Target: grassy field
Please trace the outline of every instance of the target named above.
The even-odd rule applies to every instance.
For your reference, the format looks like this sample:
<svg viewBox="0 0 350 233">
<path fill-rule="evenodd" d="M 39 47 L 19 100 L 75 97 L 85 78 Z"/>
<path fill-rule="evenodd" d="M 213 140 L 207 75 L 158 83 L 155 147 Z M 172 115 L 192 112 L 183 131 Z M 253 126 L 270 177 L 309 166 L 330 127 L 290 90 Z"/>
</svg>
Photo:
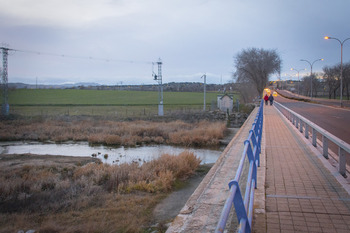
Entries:
<svg viewBox="0 0 350 233">
<path fill-rule="evenodd" d="M 20 105 L 143 105 L 158 104 L 158 92 L 142 91 L 125 91 L 93 90 L 55 89 L 40 89 L 36 90 L 24 89 L 20 89 L 16 90 L 9 91 L 9 104 Z M 173 104 L 178 104 L 182 105 L 186 104 L 203 104 L 203 93 L 195 92 L 164 92 L 164 105 Z M 206 95 L 206 100 L 207 104 L 210 104 L 212 100 L 216 101 L 217 93 L 209 92 Z"/>
<path fill-rule="evenodd" d="M 158 113 L 158 92 L 143 91 L 89 90 L 61 89 L 18 89 L 9 91 L 9 97 L 10 113 L 24 115 L 98 115 L 119 116 L 123 117 L 130 116 L 150 116 Z M 164 92 L 164 113 L 168 114 L 174 111 L 184 111 L 199 110 L 203 109 L 203 92 Z M 217 92 L 206 92 L 206 101 L 207 109 L 209 109 L 213 102 L 216 107 Z"/>
</svg>

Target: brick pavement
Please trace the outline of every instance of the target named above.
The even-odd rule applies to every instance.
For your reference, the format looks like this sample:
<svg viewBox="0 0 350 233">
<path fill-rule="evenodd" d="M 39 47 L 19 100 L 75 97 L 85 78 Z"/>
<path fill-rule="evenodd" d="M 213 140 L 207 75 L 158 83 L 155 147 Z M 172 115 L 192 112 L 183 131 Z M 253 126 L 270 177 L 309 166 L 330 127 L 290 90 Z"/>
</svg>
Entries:
<svg viewBox="0 0 350 233">
<path fill-rule="evenodd" d="M 273 106 L 265 106 L 264 111 L 265 143 L 266 166 L 265 197 L 265 214 L 261 214 L 256 217 L 253 229 L 256 233 L 265 232 L 273 233 L 276 232 L 328 232 L 350 232 L 350 196 L 343 188 L 334 177 L 324 166 L 318 158 L 289 124 L 277 111 Z"/>
</svg>

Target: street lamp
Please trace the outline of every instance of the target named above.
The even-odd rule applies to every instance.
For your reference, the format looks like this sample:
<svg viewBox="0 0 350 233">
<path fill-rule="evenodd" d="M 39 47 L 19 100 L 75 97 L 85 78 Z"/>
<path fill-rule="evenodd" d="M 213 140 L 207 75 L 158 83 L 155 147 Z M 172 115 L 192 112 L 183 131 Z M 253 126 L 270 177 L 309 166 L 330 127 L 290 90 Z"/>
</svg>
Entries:
<svg viewBox="0 0 350 233">
<path fill-rule="evenodd" d="M 310 94 L 311 100 L 313 95 L 312 94 L 312 88 L 313 90 L 312 85 L 313 78 L 312 73 L 312 68 L 314 63 L 318 61 L 322 61 L 325 59 L 317 59 L 311 63 L 311 62 L 307 60 L 302 59 L 299 61 L 304 61 L 308 63 L 309 63 L 309 64 L 311 68 L 310 74 L 311 80 L 311 96 Z"/>
<path fill-rule="evenodd" d="M 329 39 L 333 39 L 336 40 L 340 43 L 341 47 L 341 65 L 340 82 L 340 106 L 343 107 L 342 98 L 343 87 L 342 86 L 342 81 L 343 77 L 342 79 L 343 67 L 343 46 L 344 42 L 350 39 L 350 38 L 344 39 L 346 40 L 341 41 L 337 38 L 326 36 L 323 38 L 327 40 Z"/>
<path fill-rule="evenodd" d="M 297 71 L 298 75 L 298 97 L 299 95 L 299 72 L 303 70 L 306 70 L 306 68 L 302 69 L 298 69 L 300 70 L 293 68 L 290 69 L 293 70 Z"/>
</svg>

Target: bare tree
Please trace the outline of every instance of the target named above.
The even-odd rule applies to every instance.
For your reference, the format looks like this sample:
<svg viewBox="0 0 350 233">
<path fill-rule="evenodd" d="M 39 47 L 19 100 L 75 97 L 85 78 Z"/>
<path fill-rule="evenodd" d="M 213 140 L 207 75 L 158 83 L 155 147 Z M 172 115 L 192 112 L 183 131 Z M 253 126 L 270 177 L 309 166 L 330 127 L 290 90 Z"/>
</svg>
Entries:
<svg viewBox="0 0 350 233">
<path fill-rule="evenodd" d="M 269 80 L 269 76 L 275 73 L 280 73 L 281 65 L 282 62 L 276 50 L 268 50 L 253 48 L 249 48 L 251 49 L 242 50 L 242 52 L 238 53 L 235 58 L 235 66 L 236 70 L 233 75 L 236 82 L 241 83 L 248 83 L 253 85 L 256 89 L 258 94 L 261 96 L 265 87 L 267 86 Z"/>
<path fill-rule="evenodd" d="M 319 90 L 321 87 L 320 76 L 322 76 L 322 74 L 318 73 L 313 73 L 312 75 L 312 79 L 313 89 L 314 97 L 317 97 L 318 95 Z"/>
<path fill-rule="evenodd" d="M 328 87 L 329 90 L 328 97 L 331 98 L 333 94 L 334 99 L 335 98 L 340 95 L 340 74 L 341 66 L 342 65 L 339 64 L 332 66 L 325 66 L 323 69 L 324 74 L 325 82 Z M 343 81 L 342 79 L 343 85 L 343 92 L 344 94 L 344 89 L 348 100 L 349 98 L 350 100 L 350 63 L 347 63 L 343 64 L 343 71 L 342 75 Z"/>
<path fill-rule="evenodd" d="M 237 89 L 237 90 L 240 94 L 240 99 L 241 103 L 250 103 L 257 95 L 258 94 L 255 87 L 254 87 L 248 83 L 240 83 L 236 85 Z"/>
<path fill-rule="evenodd" d="M 339 65 L 337 66 L 330 67 L 328 66 L 323 67 L 324 76 L 325 80 L 325 83 L 328 88 L 328 98 L 331 99 L 333 94 L 334 99 L 335 97 L 336 99 L 336 93 L 339 88 L 340 84 L 339 79 L 340 70 L 340 66 Z"/>
<path fill-rule="evenodd" d="M 346 90 L 346 94 L 348 101 L 350 98 L 350 89 L 349 91 L 350 87 L 350 61 L 349 63 L 343 64 L 343 85 Z"/>
<path fill-rule="evenodd" d="M 311 76 L 304 76 L 301 81 L 300 86 L 301 87 L 300 91 L 302 95 L 306 96 L 310 96 L 311 90 Z"/>
</svg>

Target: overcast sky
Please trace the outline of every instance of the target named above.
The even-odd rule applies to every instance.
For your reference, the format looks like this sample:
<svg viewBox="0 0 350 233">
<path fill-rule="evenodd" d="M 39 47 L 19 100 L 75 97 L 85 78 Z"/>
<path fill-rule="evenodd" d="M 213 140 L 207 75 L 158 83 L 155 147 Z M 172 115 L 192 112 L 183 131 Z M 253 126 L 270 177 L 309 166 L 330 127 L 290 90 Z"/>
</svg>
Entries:
<svg viewBox="0 0 350 233">
<path fill-rule="evenodd" d="M 157 66 L 152 67 L 152 62 L 162 61 L 163 83 L 174 82 L 202 82 L 201 75 L 207 73 L 207 83 L 225 83 L 231 80 L 231 75 L 234 70 L 234 56 L 243 49 L 252 48 L 276 49 L 282 58 L 282 80 L 291 75 L 296 79 L 296 72 L 290 71 L 292 67 L 298 69 L 308 68 L 306 72 L 310 72 L 310 65 L 299 60 L 305 59 L 311 62 L 322 57 L 326 60 L 314 64 L 313 71 L 321 71 L 323 66 L 340 63 L 340 43 L 335 40 L 324 40 L 323 36 L 332 36 L 343 40 L 350 37 L 350 0 L 0 0 L 0 43 L 4 46 L 21 51 L 10 52 L 8 60 L 8 82 L 16 82 L 52 84 L 70 82 L 94 82 L 102 84 L 152 84 L 156 83 L 152 78 L 152 70 L 157 73 Z M 350 40 L 344 44 L 344 62 L 350 62 Z"/>
</svg>

